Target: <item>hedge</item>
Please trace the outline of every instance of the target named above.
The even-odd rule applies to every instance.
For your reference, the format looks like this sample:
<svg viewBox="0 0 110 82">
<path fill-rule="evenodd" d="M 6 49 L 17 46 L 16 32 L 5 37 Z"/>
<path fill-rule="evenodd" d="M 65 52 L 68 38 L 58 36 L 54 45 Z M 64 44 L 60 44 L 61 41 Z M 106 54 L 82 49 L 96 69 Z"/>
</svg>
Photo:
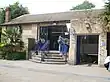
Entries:
<svg viewBox="0 0 110 82">
<path fill-rule="evenodd" d="M 13 53 L 9 53 L 6 55 L 6 59 L 9 60 L 25 60 L 26 58 L 26 52 L 11 52 Z"/>
</svg>

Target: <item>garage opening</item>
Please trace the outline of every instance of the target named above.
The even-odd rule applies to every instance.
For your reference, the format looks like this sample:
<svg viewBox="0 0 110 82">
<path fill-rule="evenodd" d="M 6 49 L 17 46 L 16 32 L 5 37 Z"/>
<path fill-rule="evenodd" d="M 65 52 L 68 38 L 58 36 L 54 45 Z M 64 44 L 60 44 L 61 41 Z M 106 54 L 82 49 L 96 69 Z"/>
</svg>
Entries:
<svg viewBox="0 0 110 82">
<path fill-rule="evenodd" d="M 76 64 L 87 64 L 91 63 L 98 64 L 98 45 L 99 35 L 78 35 L 77 38 L 77 59 Z"/>
<path fill-rule="evenodd" d="M 108 32 L 107 35 L 107 56 L 110 56 L 110 32 Z"/>
</svg>

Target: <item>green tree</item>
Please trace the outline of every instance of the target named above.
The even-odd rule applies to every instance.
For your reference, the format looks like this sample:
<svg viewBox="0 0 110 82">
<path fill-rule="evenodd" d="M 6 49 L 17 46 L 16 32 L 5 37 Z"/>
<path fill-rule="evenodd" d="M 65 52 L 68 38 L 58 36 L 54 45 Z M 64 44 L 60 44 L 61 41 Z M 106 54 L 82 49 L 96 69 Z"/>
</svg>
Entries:
<svg viewBox="0 0 110 82">
<path fill-rule="evenodd" d="M 15 27 L 11 28 L 13 27 L 7 28 L 8 29 L 3 31 L 5 32 L 2 33 L 3 38 L 2 38 L 4 42 L 6 45 L 10 45 L 12 47 L 14 47 L 12 48 L 16 51 L 19 50 L 23 50 L 21 49 L 25 46 L 22 45 L 24 45 L 22 40 L 21 33 L 19 27 L 20 29 L 19 25 L 18 28 L 16 25 Z M 9 50 L 12 51 L 14 50 Z M 10 47 L 10 49 L 11 49 L 11 48 Z"/>
<path fill-rule="evenodd" d="M 12 26 L 8 28 L 2 32 L 2 43 L 0 43 L 0 52 L 2 52 L 2 54 L 1 53 L 0 55 L 2 55 L 2 58 L 4 59 L 9 56 L 16 52 L 18 53 L 19 52 L 24 52 L 24 42 L 22 40 L 21 34 L 21 30 L 19 28 L 21 27 L 17 26 L 13 26 L 12 28 Z"/>
<path fill-rule="evenodd" d="M 4 8 L 0 8 L 0 24 L 4 23 L 5 17 L 5 12 Z"/>
<path fill-rule="evenodd" d="M 95 5 L 89 2 L 89 1 L 85 1 L 81 4 L 77 5 L 77 6 L 72 8 L 71 10 L 79 10 L 86 9 L 90 9 L 95 8 Z"/>
<path fill-rule="evenodd" d="M 10 10 L 10 19 L 13 19 L 22 15 L 26 14 L 30 13 L 29 12 L 27 7 L 23 7 L 20 3 L 19 5 L 19 2 L 17 2 L 13 4 L 8 6 Z M 5 21 L 5 9 L 8 7 L 3 7 L 5 8 L 0 8 L 0 24 L 4 23 Z M 1 31 L 2 29 L 0 27 L 0 39 L 1 37 Z"/>
<path fill-rule="evenodd" d="M 11 54 L 15 52 L 23 52 L 24 44 L 24 43 L 21 38 L 23 37 L 21 37 L 22 33 L 22 27 L 18 26 L 9 26 L 11 27 L 7 28 L 3 31 L 0 31 L 1 32 L 3 33 L 1 33 L 2 37 L 0 36 L 2 41 L 1 45 L 4 44 L 4 45 L 0 47 L 0 52 L 3 52 L 3 58 L 4 58 L 8 55 L 6 54 L 10 54 L 11 52 Z M 13 19 L 22 15 L 27 14 L 29 13 L 27 8 L 25 7 L 24 7 L 17 2 L 13 4 L 8 6 L 10 10 L 10 16 L 11 18 L 9 19 Z M 0 24 L 4 23 L 5 21 L 5 10 L 7 7 L 3 8 L 1 8 L 0 11 Z M 1 27 L 0 29 L 1 30 Z"/>
<path fill-rule="evenodd" d="M 102 23 L 101 23 L 103 28 L 102 28 L 104 32 L 110 31 L 110 0 L 107 0 L 107 2 L 105 2 L 105 6 L 103 7 L 105 7 L 103 13 L 100 13 L 102 14 L 98 16 L 100 17 Z"/>
<path fill-rule="evenodd" d="M 30 13 L 29 12 L 27 7 L 23 7 L 20 3 L 19 5 L 19 2 L 17 2 L 13 4 L 8 6 L 10 9 L 11 20 L 12 19 L 13 19 L 22 15 Z M 5 12 L 6 6 L 5 8 L 1 8 L 0 11 L 0 24 L 5 22 Z"/>
<path fill-rule="evenodd" d="M 9 6 L 11 13 L 11 19 L 13 19 L 20 16 L 25 14 L 29 14 L 28 9 L 27 7 L 23 7 L 20 3 L 19 5 L 19 2 L 14 3 L 13 5 L 9 5 Z"/>
</svg>

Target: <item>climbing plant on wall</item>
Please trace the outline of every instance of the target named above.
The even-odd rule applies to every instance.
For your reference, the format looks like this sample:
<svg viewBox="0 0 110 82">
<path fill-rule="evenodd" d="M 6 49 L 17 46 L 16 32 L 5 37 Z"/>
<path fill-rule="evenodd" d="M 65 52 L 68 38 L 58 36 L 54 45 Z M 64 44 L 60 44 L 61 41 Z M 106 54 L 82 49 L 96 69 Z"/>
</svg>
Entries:
<svg viewBox="0 0 110 82">
<path fill-rule="evenodd" d="M 106 32 L 110 31 L 110 0 L 107 0 L 107 2 L 105 2 L 105 6 L 103 7 L 105 7 L 103 13 L 102 12 L 100 16 L 99 16 L 101 20 L 102 28 L 104 32 Z"/>
</svg>

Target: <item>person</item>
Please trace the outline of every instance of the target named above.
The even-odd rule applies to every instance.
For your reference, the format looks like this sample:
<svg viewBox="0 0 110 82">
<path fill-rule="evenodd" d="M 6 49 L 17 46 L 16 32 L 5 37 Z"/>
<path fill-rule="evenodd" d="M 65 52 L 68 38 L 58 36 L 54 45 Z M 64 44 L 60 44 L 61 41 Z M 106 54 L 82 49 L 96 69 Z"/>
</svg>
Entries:
<svg viewBox="0 0 110 82">
<path fill-rule="evenodd" d="M 63 50 L 63 46 L 64 42 L 62 37 L 60 35 L 58 39 L 59 46 L 59 50 L 61 57 L 63 55 L 62 50 Z"/>
<path fill-rule="evenodd" d="M 66 63 L 67 59 L 67 54 L 69 50 L 69 47 L 67 39 L 65 39 L 60 36 L 59 37 L 59 41 L 58 39 L 59 47 L 60 54 L 63 58 L 64 57 Z"/>
<path fill-rule="evenodd" d="M 38 42 L 36 42 L 36 49 L 39 51 L 41 51 L 41 49 L 43 45 L 45 42 L 45 40 L 41 38 L 40 38 Z"/>
<path fill-rule="evenodd" d="M 104 62 L 104 65 L 108 71 L 110 60 L 110 56 L 107 56 Z"/>
<path fill-rule="evenodd" d="M 65 60 L 66 63 L 67 61 L 67 54 L 69 50 L 69 48 L 68 39 L 66 38 L 64 39 L 63 50 L 63 56 Z"/>
<path fill-rule="evenodd" d="M 44 48 L 43 47 L 46 41 L 44 40 L 46 39 L 40 38 L 40 40 L 38 42 L 38 50 L 41 56 L 41 62 L 44 61 Z"/>
</svg>

